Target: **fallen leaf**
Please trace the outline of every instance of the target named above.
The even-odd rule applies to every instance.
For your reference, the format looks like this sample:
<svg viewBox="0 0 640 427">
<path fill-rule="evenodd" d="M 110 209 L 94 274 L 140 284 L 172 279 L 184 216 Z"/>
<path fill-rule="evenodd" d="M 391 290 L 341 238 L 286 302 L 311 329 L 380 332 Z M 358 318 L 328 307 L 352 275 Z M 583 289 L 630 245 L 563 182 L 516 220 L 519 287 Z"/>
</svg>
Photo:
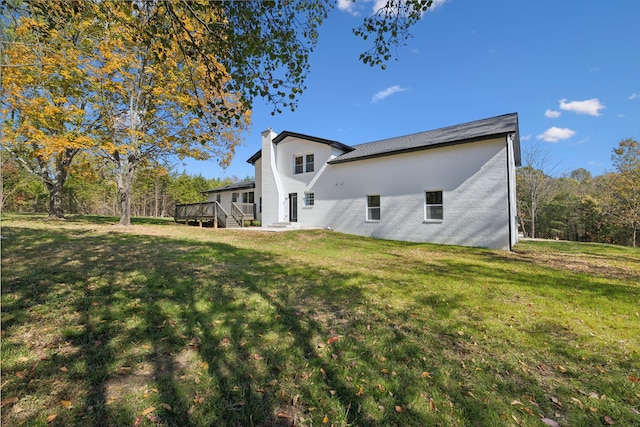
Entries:
<svg viewBox="0 0 640 427">
<path fill-rule="evenodd" d="M 59 372 L 60 371 L 64 373 L 68 372 L 68 368 L 67 368 L 64 366 L 63 366 L 59 368 Z"/>
<path fill-rule="evenodd" d="M 567 371 L 567 369 L 560 365 L 558 365 L 557 364 L 556 369 L 559 371 L 563 373 L 566 373 Z"/>
<path fill-rule="evenodd" d="M 640 378 L 634 376 L 630 376 L 627 378 L 631 381 L 636 382 L 640 382 Z"/>
<path fill-rule="evenodd" d="M 514 400 L 509 404 L 514 405 L 522 405 L 520 406 L 524 405 L 518 400 Z"/>
<path fill-rule="evenodd" d="M 432 378 L 431 374 L 429 372 L 423 371 L 425 372 L 422 372 L 421 376 L 424 378 Z"/>
<path fill-rule="evenodd" d="M 327 415 L 325 415 L 322 420 L 323 425 L 324 424 L 327 424 L 329 421 L 329 419 Z"/>
<path fill-rule="evenodd" d="M 172 411 L 172 407 L 169 404 L 165 403 L 161 403 L 161 406 L 165 409 L 169 411 Z"/>
<path fill-rule="evenodd" d="M 590 411 L 594 413 L 597 413 L 598 411 L 598 409 L 594 407 L 589 407 Z"/>
<path fill-rule="evenodd" d="M 604 416 L 604 422 L 609 425 L 614 425 L 614 421 L 608 416 Z"/>
<path fill-rule="evenodd" d="M 534 414 L 532 410 L 524 406 L 522 406 L 522 410 L 528 413 L 528 414 L 533 416 Z"/>
<path fill-rule="evenodd" d="M 575 403 L 581 408 L 583 407 L 582 403 L 579 399 L 572 397 L 571 400 Z"/>
<path fill-rule="evenodd" d="M 328 345 L 329 343 L 329 345 L 339 340 L 339 337 L 337 336 L 333 336 L 335 337 L 330 337 L 327 342 Z"/>
<path fill-rule="evenodd" d="M 543 419 L 541 421 L 545 424 L 551 427 L 560 427 L 558 423 L 555 421 L 551 419 L 547 418 L 542 418 Z"/>
<path fill-rule="evenodd" d="M 292 418 L 291 415 L 285 412 L 279 412 L 277 415 L 278 418 L 285 419 L 290 419 Z"/>
<path fill-rule="evenodd" d="M 356 392 L 356 396 L 362 396 L 363 394 L 363 387 L 361 386 L 359 386 L 359 389 L 357 393 Z"/>
<path fill-rule="evenodd" d="M 51 423 L 57 416 L 57 414 L 51 414 L 53 415 L 49 415 L 46 420 L 47 423 Z"/>
<path fill-rule="evenodd" d="M 16 375 L 18 378 L 22 379 L 26 376 L 21 372 L 17 372 Z"/>
<path fill-rule="evenodd" d="M 152 406 L 147 408 L 143 411 L 142 411 L 141 415 L 144 416 L 145 416 L 151 413 L 156 410 L 156 408 Z"/>
<path fill-rule="evenodd" d="M 68 400 L 61 400 L 61 403 L 64 408 L 71 409 L 73 406 L 72 402 Z"/>
<path fill-rule="evenodd" d="M 398 405 L 397 404 L 394 408 L 396 412 L 400 413 L 405 412 L 406 409 L 402 406 Z"/>
</svg>

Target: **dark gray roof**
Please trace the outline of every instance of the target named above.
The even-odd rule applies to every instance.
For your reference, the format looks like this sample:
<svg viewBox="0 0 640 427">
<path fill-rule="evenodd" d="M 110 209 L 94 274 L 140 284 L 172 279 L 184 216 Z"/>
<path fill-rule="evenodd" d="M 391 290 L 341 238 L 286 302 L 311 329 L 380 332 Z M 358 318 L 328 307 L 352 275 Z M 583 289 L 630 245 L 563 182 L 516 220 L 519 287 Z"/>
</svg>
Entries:
<svg viewBox="0 0 640 427">
<path fill-rule="evenodd" d="M 517 112 L 504 115 L 457 125 L 434 130 L 357 145 L 353 146 L 354 150 L 344 154 L 328 162 L 332 164 L 361 160 L 365 159 L 421 150 L 482 140 L 491 137 L 515 134 L 514 146 L 515 162 L 519 166 L 521 162 L 520 155 L 518 120 Z"/>
<path fill-rule="evenodd" d="M 204 191 L 200 192 L 203 194 L 223 192 L 225 191 L 245 189 L 255 188 L 255 181 L 243 181 L 241 182 L 233 183 L 225 186 L 209 190 Z"/>
<path fill-rule="evenodd" d="M 303 139 L 328 145 L 334 148 L 337 148 L 345 152 L 353 151 L 353 148 L 337 141 L 324 139 L 322 138 L 307 135 L 288 131 L 284 131 L 279 134 L 273 139 L 273 143 L 277 145 L 279 142 L 283 141 L 286 137 L 291 137 Z M 255 164 L 256 161 L 261 158 L 261 148 L 252 156 L 246 161 L 251 164 Z"/>
</svg>

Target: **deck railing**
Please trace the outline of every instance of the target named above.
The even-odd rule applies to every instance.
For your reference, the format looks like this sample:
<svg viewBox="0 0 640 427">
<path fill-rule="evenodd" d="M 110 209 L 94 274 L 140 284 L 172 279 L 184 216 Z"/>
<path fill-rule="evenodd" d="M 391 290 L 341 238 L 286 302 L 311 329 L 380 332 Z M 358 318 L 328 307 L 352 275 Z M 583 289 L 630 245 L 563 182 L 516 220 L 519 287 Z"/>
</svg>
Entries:
<svg viewBox="0 0 640 427">
<path fill-rule="evenodd" d="M 232 203 L 232 211 L 231 215 L 216 201 L 212 202 L 206 202 L 190 204 L 180 204 L 175 206 L 174 220 L 177 222 L 182 221 L 198 221 L 202 224 L 203 221 L 214 221 L 214 224 L 225 227 L 234 226 L 244 226 L 244 221 L 250 220 L 254 220 L 254 205 L 247 203 Z"/>
</svg>

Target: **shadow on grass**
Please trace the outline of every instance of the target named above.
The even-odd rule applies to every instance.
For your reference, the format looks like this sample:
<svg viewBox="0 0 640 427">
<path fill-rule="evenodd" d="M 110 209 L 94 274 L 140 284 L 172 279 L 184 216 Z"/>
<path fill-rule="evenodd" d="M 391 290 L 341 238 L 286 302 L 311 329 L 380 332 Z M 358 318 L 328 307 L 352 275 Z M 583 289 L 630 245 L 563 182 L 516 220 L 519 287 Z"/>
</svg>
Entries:
<svg viewBox="0 0 640 427">
<path fill-rule="evenodd" d="M 502 419 L 474 394 L 473 381 L 498 384 L 513 393 L 546 393 L 532 378 L 519 375 L 517 387 L 501 373 L 516 370 L 511 364 L 492 371 L 456 371 L 461 361 L 472 363 L 473 342 L 457 333 L 465 324 L 457 316 L 466 303 L 463 295 L 449 295 L 434 288 L 412 304 L 431 307 L 435 321 L 413 317 L 409 307 L 391 307 L 370 301 L 362 285 L 373 280 L 394 288 L 401 285 L 385 277 L 376 278 L 376 272 L 346 272 L 298 262 L 270 253 L 217 242 L 198 242 L 109 232 L 98 235 L 80 230 L 48 231 L 4 227 L 2 302 L 3 334 L 3 396 L 18 396 L 22 411 L 3 410 L 2 421 L 41 424 L 53 414 L 52 424 L 113 426 L 157 424 L 179 426 L 324 424 L 369 426 L 456 424 L 493 425 Z M 497 280 L 510 280 L 513 272 L 468 262 L 440 264 L 408 263 L 418 277 L 446 276 L 463 284 L 488 275 Z M 522 279 L 524 286 L 582 286 L 591 292 L 598 292 L 597 284 L 552 281 L 554 276 L 542 273 Z M 639 295 L 637 290 L 614 285 L 607 297 L 625 299 Z M 423 386 L 416 382 L 415 373 L 428 372 Z M 555 409 L 541 403 L 541 411 Z"/>
</svg>

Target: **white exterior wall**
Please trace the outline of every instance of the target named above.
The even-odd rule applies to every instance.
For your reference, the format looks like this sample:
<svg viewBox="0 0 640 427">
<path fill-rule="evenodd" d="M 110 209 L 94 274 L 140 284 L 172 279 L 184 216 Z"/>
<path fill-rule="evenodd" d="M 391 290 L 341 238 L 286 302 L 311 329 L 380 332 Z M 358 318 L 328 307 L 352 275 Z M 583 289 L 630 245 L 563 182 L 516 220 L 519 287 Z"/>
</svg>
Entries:
<svg viewBox="0 0 640 427">
<path fill-rule="evenodd" d="M 284 197 L 281 201 L 279 222 L 291 222 L 289 215 L 289 193 L 296 193 L 298 197 L 298 223 L 291 225 L 315 226 L 314 208 L 304 207 L 305 192 L 313 192 L 317 182 L 324 179 L 327 172 L 332 167 L 326 163 L 331 158 L 332 150 L 330 146 L 323 144 L 295 138 L 288 138 L 277 145 L 277 161 L 280 174 Z M 306 154 L 314 154 L 314 171 L 294 174 L 294 160 L 296 156 L 306 156 Z"/>
<path fill-rule="evenodd" d="M 271 141 L 276 136 L 271 132 L 263 136 L 262 157 L 256 163 L 256 177 L 255 200 L 263 199 L 262 227 L 268 227 L 276 223 L 289 221 L 289 193 L 298 193 L 298 222 L 292 226 L 328 228 L 347 233 L 386 239 L 508 249 L 517 241 L 515 194 L 515 170 L 512 142 L 504 137 L 488 140 L 331 165 L 326 163 L 342 152 L 322 143 L 289 137 L 274 146 Z M 440 221 L 425 221 L 425 191 L 443 190 L 444 219 Z M 381 200 L 381 221 L 366 221 L 366 195 L 379 195 Z M 294 156 L 314 153 L 314 172 L 294 175 Z M 314 192 L 315 206 L 304 207 L 304 192 Z"/>
<path fill-rule="evenodd" d="M 378 238 L 495 248 L 510 249 L 510 226 L 514 216 L 510 213 L 507 164 L 508 158 L 507 141 L 502 138 L 488 141 L 470 143 L 331 165 L 323 163 L 337 154 L 327 145 L 299 140 L 286 140 L 279 144 L 277 160 L 282 174 L 282 192 L 286 195 L 297 191 L 299 200 L 298 226 L 329 228 L 342 232 Z M 444 219 L 440 221 L 425 221 L 425 191 L 443 190 Z M 311 174 L 293 175 L 293 155 L 313 152 L 315 156 L 315 171 Z M 366 221 L 366 195 L 381 195 L 381 221 Z M 304 191 L 315 192 L 315 206 L 307 208 L 303 207 Z M 288 198 L 280 201 L 280 211 L 288 216 Z M 269 198 L 263 191 L 263 202 Z M 262 226 L 270 226 L 266 221 Z"/>
</svg>

